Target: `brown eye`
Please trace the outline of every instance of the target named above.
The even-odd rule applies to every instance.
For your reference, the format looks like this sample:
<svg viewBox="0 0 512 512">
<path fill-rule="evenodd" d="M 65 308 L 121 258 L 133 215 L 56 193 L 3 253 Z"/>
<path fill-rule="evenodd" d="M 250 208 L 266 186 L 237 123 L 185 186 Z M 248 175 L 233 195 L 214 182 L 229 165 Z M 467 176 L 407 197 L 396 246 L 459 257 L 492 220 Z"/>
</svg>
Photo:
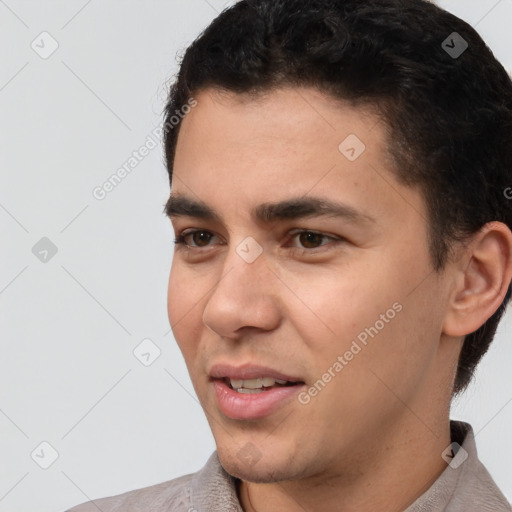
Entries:
<svg viewBox="0 0 512 512">
<path fill-rule="evenodd" d="M 193 241 L 195 246 L 200 247 L 207 246 L 209 242 L 213 235 L 210 232 L 206 231 L 202 231 L 198 230 L 189 234 L 188 236 L 192 238 Z"/>
<path fill-rule="evenodd" d="M 337 247 L 346 240 L 342 237 L 336 236 L 320 232 L 302 229 L 297 229 L 290 233 L 289 232 L 290 239 L 288 247 L 292 255 L 299 256 L 305 256 L 314 255 L 326 252 Z"/>
<path fill-rule="evenodd" d="M 326 236 L 318 233 L 310 232 L 306 231 L 299 234 L 299 240 L 303 247 L 308 248 L 314 248 L 318 247 L 322 245 L 322 241 Z"/>
<path fill-rule="evenodd" d="M 216 235 L 215 235 L 208 230 L 192 230 L 188 231 L 186 230 L 182 232 L 176 237 L 175 242 L 176 246 L 180 245 L 185 247 L 189 249 L 198 249 L 210 246 L 210 242 L 213 237 L 214 239 Z"/>
</svg>

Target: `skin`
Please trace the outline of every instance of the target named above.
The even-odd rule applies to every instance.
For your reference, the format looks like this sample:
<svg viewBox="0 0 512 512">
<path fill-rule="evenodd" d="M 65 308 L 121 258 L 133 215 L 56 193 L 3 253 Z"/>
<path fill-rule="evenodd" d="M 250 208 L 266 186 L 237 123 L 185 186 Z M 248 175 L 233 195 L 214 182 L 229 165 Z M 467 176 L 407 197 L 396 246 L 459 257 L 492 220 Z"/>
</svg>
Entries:
<svg viewBox="0 0 512 512">
<path fill-rule="evenodd" d="M 201 229 L 213 235 L 206 239 L 188 237 L 189 248 L 177 244 L 169 279 L 168 310 L 170 323 L 215 438 L 219 459 L 227 472 L 239 478 L 238 493 L 245 511 L 398 511 L 406 508 L 431 485 L 447 466 L 440 455 L 450 443 L 449 408 L 457 360 L 464 335 L 478 328 L 500 305 L 512 276 L 512 232 L 501 223 L 489 224 L 458 250 L 442 272 L 434 273 L 428 250 L 426 210 L 420 190 L 401 185 L 392 174 L 384 124 L 369 110 L 337 102 L 315 89 L 284 87 L 257 97 L 205 89 L 194 96 L 198 103 L 182 122 L 175 159 L 172 192 L 205 202 L 222 217 L 222 222 L 179 216 L 171 219 L 176 236 L 184 230 Z M 250 362 L 272 367 L 312 385 L 349 349 L 353 340 L 397 302 L 403 307 L 306 406 L 293 399 L 269 417 L 249 421 L 229 419 L 220 410 L 207 372 L 214 363 L 227 362 L 238 365 Z M 359 226 L 341 218 L 318 217 L 263 223 L 251 218 L 250 211 L 260 203 L 278 201 L 297 196 L 319 196 L 347 204 L 375 220 Z M 355 134 L 367 147 L 352 163 L 337 148 L 349 134 Z M 248 235 L 261 245 L 263 253 L 250 265 L 235 250 Z M 312 230 L 329 236 L 315 240 L 316 248 L 291 230 Z M 239 455 L 239 450 L 249 448 L 260 457 L 251 463 Z"/>
</svg>

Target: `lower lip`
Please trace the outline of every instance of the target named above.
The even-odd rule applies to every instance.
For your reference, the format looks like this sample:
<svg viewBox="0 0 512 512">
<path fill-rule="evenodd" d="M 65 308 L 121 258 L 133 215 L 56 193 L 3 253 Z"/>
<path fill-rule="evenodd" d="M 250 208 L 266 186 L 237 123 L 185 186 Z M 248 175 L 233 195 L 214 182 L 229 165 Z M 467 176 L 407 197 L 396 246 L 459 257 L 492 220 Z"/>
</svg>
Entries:
<svg viewBox="0 0 512 512">
<path fill-rule="evenodd" d="M 217 379 L 212 382 L 217 398 L 220 409 L 228 418 L 239 420 L 246 420 L 262 418 L 271 414 L 286 401 L 297 395 L 305 385 L 301 384 L 283 387 L 276 387 L 269 390 L 258 393 L 243 394 L 234 390 L 223 381 Z"/>
</svg>

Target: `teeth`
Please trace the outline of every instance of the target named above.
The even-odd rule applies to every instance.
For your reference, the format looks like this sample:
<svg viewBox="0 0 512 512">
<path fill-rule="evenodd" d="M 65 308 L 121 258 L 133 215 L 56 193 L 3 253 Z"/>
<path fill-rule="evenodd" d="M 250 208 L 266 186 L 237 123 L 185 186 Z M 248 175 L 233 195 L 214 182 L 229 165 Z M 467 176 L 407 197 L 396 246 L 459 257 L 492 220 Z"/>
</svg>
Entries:
<svg viewBox="0 0 512 512">
<path fill-rule="evenodd" d="M 230 381 L 232 388 L 240 392 L 248 392 L 245 390 L 262 390 L 262 387 L 272 387 L 277 383 L 283 385 L 287 383 L 287 380 L 275 379 L 271 377 L 260 377 L 262 378 L 250 379 L 243 380 L 241 379 L 230 379 Z M 240 391 L 241 389 L 245 389 L 244 391 Z"/>
<path fill-rule="evenodd" d="M 231 386 L 233 389 L 237 389 L 242 387 L 243 381 L 243 380 L 234 379 L 230 379 Z"/>
<path fill-rule="evenodd" d="M 276 379 L 269 377 L 265 377 L 261 379 L 263 387 L 270 387 L 276 384 Z"/>
<path fill-rule="evenodd" d="M 253 389 L 239 388 L 235 390 L 239 393 L 248 394 L 260 393 L 262 393 L 265 391 L 262 389 Z"/>
</svg>

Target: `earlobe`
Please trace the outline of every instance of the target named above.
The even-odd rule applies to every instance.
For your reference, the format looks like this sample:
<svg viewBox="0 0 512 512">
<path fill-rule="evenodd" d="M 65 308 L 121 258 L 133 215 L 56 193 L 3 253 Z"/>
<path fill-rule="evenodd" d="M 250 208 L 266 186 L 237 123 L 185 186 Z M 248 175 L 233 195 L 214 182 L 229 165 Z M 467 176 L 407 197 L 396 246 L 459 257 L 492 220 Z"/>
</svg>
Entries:
<svg viewBox="0 0 512 512">
<path fill-rule="evenodd" d="M 467 335 L 475 331 L 491 317 L 502 303 L 512 279 L 512 231 L 502 222 L 491 222 L 483 226 L 464 251 L 459 261 L 461 266 L 455 280 L 454 288 L 449 302 L 442 333 L 456 337 Z"/>
</svg>

